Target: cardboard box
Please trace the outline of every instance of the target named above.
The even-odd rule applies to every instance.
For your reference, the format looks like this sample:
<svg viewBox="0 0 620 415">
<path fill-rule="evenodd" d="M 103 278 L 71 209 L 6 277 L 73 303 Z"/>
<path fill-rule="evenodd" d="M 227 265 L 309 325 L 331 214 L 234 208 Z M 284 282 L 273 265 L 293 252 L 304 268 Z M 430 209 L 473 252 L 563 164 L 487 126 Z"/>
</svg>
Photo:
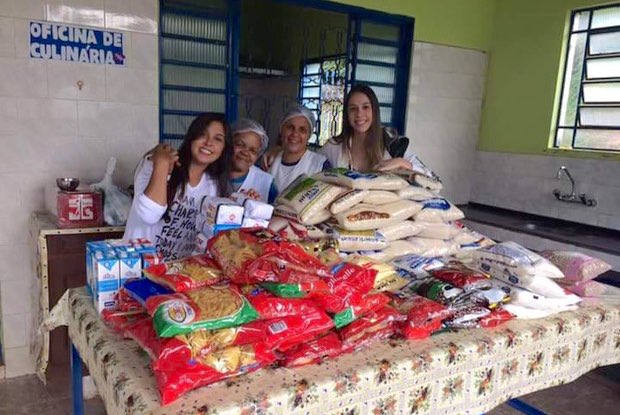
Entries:
<svg viewBox="0 0 620 415">
<path fill-rule="evenodd" d="M 102 194 L 98 192 L 71 192 L 59 191 L 57 197 L 57 223 L 59 228 L 77 228 L 96 227 L 103 226 L 103 215 Z"/>
<path fill-rule="evenodd" d="M 116 296 L 118 292 L 120 281 L 120 262 L 114 251 L 95 251 L 92 259 L 93 265 L 92 288 L 95 307 L 99 313 L 104 309 L 112 309 L 116 307 Z"/>
<path fill-rule="evenodd" d="M 205 197 L 202 202 L 200 212 L 204 217 L 205 220 L 202 229 L 208 225 L 241 225 L 244 214 L 244 208 L 232 200 L 227 198 L 221 198 Z"/>
</svg>

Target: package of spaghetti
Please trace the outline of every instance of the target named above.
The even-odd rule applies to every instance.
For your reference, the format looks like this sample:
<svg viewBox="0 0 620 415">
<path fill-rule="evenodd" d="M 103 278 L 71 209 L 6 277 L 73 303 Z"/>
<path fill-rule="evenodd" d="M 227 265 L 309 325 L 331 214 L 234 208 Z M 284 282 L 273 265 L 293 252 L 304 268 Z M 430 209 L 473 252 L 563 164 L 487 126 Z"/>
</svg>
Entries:
<svg viewBox="0 0 620 415">
<path fill-rule="evenodd" d="M 298 345 L 286 351 L 283 358 L 280 363 L 283 367 L 294 367 L 319 363 L 326 359 L 332 359 L 341 355 L 350 350 L 344 346 L 342 341 L 336 332 L 330 331 L 326 335 Z"/>
<path fill-rule="evenodd" d="M 198 359 L 197 364 L 181 363 L 172 370 L 163 370 L 153 369 L 163 405 L 169 404 L 187 392 L 196 388 L 208 385 L 221 380 L 258 370 L 275 362 L 276 356 L 269 346 L 259 343 L 249 345 L 235 346 L 210 353 Z"/>
<path fill-rule="evenodd" d="M 231 280 L 238 284 L 252 284 L 264 282 L 286 282 L 286 280 L 281 280 L 287 275 L 295 275 L 301 276 L 309 274 L 313 274 L 320 277 L 328 277 L 332 275 L 328 267 L 322 263 L 319 259 L 312 255 L 308 254 L 302 245 L 292 242 L 284 241 L 276 242 L 274 241 L 264 244 L 263 254 L 246 265 L 244 272 L 238 272 Z"/>
<path fill-rule="evenodd" d="M 366 314 L 379 309 L 388 304 L 390 298 L 381 292 L 377 294 L 368 294 L 364 296 L 359 300 L 348 306 L 344 309 L 334 314 L 333 318 L 335 327 L 340 328 L 345 326 L 356 320 L 358 318 Z"/>
<path fill-rule="evenodd" d="M 319 306 L 313 301 L 307 299 L 297 298 L 286 298 L 278 297 L 270 293 L 263 288 L 252 286 L 245 286 L 242 290 L 249 302 L 256 311 L 261 320 L 275 319 L 293 315 L 305 315 L 312 314 L 320 310 Z"/>
<path fill-rule="evenodd" d="M 264 282 L 260 285 L 270 292 L 277 296 L 287 298 L 299 298 L 310 297 L 315 294 L 328 292 L 329 288 L 325 279 L 320 277 L 315 274 L 307 273 L 295 270 L 285 269 L 279 275 L 277 282 Z"/>
<path fill-rule="evenodd" d="M 369 190 L 352 189 L 341 195 L 331 203 L 330 208 L 330 212 L 334 215 L 345 211 L 351 208 L 361 202 L 366 196 L 369 192 Z"/>
<path fill-rule="evenodd" d="M 421 210 L 421 204 L 408 200 L 400 200 L 382 205 L 359 204 L 348 210 L 334 216 L 340 226 L 347 230 L 367 230 L 376 229 L 403 221 L 414 215 Z"/>
<path fill-rule="evenodd" d="M 329 238 L 324 234 L 324 236 L 320 238 L 316 238 L 297 241 L 298 244 L 304 248 L 307 253 L 319 259 L 321 263 L 329 267 L 331 267 L 341 261 L 339 254 L 340 251 L 338 241 L 333 239 Z"/>
<path fill-rule="evenodd" d="M 358 255 L 352 255 L 347 257 L 346 261 L 363 267 L 364 268 L 376 271 L 376 274 L 373 286 L 374 291 L 388 291 L 393 292 L 397 291 L 408 284 L 409 280 L 404 278 L 397 272 L 395 267 L 387 263 L 382 263 L 366 257 Z"/>
<path fill-rule="evenodd" d="M 453 285 L 456 287 L 465 289 L 479 287 L 491 287 L 490 275 L 482 272 L 471 269 L 462 264 L 456 263 L 450 263 L 448 267 L 437 269 L 431 271 L 433 277 Z"/>
<path fill-rule="evenodd" d="M 267 332 L 263 342 L 281 351 L 285 351 L 301 343 L 309 341 L 326 332 L 335 326 L 333 320 L 323 310 L 316 310 L 315 312 L 302 315 L 296 315 L 284 317 L 277 319 L 268 320 Z"/>
<path fill-rule="evenodd" d="M 394 331 L 395 323 L 399 321 L 404 321 L 407 317 L 390 306 L 385 306 L 377 310 L 366 314 L 362 316 L 348 325 L 338 330 L 338 332 L 345 346 L 349 346 L 353 347 L 357 344 L 364 341 L 378 332 L 382 332 L 387 335 L 385 328 L 392 328 L 392 334 Z"/>
<path fill-rule="evenodd" d="M 116 311 L 131 313 L 145 313 L 144 303 L 139 301 L 132 296 L 124 287 L 121 287 L 117 294 L 117 302 Z M 134 282 L 140 280 L 131 280 L 128 282 Z"/>
<path fill-rule="evenodd" d="M 321 212 L 326 211 L 329 217 L 331 214 L 328 209 L 329 206 L 336 198 L 347 190 L 345 188 L 317 180 L 313 178 L 301 175 L 290 184 L 287 188 L 283 190 L 277 200 L 277 205 L 285 205 L 292 209 L 299 219 L 301 223 L 310 223 L 314 222 L 313 218 L 320 214 Z"/>
<path fill-rule="evenodd" d="M 487 315 L 483 317 L 478 320 L 478 326 L 484 328 L 488 328 L 495 327 L 507 321 L 514 319 L 515 316 L 505 309 L 500 307 L 493 310 Z"/>
<path fill-rule="evenodd" d="M 143 271 L 146 277 L 152 281 L 165 286 L 177 292 L 183 292 L 220 283 L 224 277 L 216 262 L 207 255 L 199 255 L 173 261 L 166 262 L 149 267 Z"/>
<path fill-rule="evenodd" d="M 157 334 L 153 326 L 152 320 L 149 315 L 145 315 L 144 318 L 138 319 L 125 327 L 124 336 L 133 340 L 146 352 L 153 361 L 159 358 L 162 345 L 165 345 L 170 339 L 160 338 Z"/>
<path fill-rule="evenodd" d="M 407 181 L 397 175 L 389 173 L 363 173 L 343 168 L 333 168 L 318 173 L 312 177 L 324 182 L 331 183 L 335 185 L 358 189 L 365 189 L 369 190 L 373 189 L 382 190 L 397 190 L 408 186 Z"/>
<path fill-rule="evenodd" d="M 270 243 L 275 236 L 274 232 L 264 229 L 243 228 L 239 229 L 220 232 L 208 241 L 208 250 L 212 257 L 219 266 L 225 276 L 234 281 L 239 278 L 243 278 L 247 266 L 258 257 L 263 254 L 265 244 Z"/>
<path fill-rule="evenodd" d="M 434 198 L 432 199 L 428 199 L 422 202 L 422 208 L 415 216 L 415 221 L 428 222 L 449 222 L 458 220 L 464 218 L 464 214 L 460 209 L 453 205 L 447 200 L 443 198 Z"/>
<path fill-rule="evenodd" d="M 237 288 L 232 285 L 216 285 L 202 288 L 182 293 L 154 296 L 149 298 L 146 302 L 147 311 L 152 316 L 155 329 L 160 337 L 170 337 L 191 332 L 198 329 L 212 330 L 238 326 L 257 319 L 259 315 Z"/>
<path fill-rule="evenodd" d="M 337 313 L 354 304 L 359 304 L 363 302 L 364 295 L 373 289 L 377 271 L 370 269 L 352 263 L 344 262 L 334 266 L 332 269 L 334 275 L 326 280 L 328 285 L 328 292 L 322 293 L 318 293 L 313 296 L 313 300 L 325 310 L 331 313 Z"/>
<path fill-rule="evenodd" d="M 478 327 L 480 319 L 490 315 L 491 311 L 487 308 L 473 303 L 467 303 L 452 307 L 452 315 L 444 321 L 444 325 L 451 328 L 469 328 Z"/>
</svg>

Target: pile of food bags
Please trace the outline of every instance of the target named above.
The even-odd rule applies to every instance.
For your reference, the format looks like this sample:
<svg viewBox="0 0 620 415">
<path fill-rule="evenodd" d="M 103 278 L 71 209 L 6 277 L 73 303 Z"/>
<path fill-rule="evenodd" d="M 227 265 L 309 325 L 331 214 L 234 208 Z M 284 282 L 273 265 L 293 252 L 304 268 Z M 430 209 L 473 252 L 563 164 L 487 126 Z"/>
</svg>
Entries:
<svg viewBox="0 0 620 415">
<path fill-rule="evenodd" d="M 414 254 L 427 257 L 453 255 L 464 249 L 473 249 L 491 244 L 491 240 L 465 228 L 458 220 L 464 217 L 463 212 L 438 194 L 443 186 L 438 180 L 413 172 L 379 173 L 363 173 L 339 168 L 323 171 L 311 177 L 301 176 L 285 189 L 276 201 L 275 215 L 269 227 L 281 237 L 292 239 L 331 237 L 338 241 L 340 252 L 359 253 L 384 262 L 403 254 Z"/>
</svg>

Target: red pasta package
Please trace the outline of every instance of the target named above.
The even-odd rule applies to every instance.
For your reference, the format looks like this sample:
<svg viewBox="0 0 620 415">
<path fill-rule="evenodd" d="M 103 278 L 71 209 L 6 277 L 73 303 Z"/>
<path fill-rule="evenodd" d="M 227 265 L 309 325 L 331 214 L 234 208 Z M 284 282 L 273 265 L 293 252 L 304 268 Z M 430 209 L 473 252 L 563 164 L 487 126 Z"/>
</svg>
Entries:
<svg viewBox="0 0 620 415">
<path fill-rule="evenodd" d="M 390 298 L 384 294 L 379 293 L 377 294 L 368 294 L 362 297 L 359 301 L 352 304 L 337 313 L 333 316 L 334 322 L 336 328 L 341 328 L 354 321 L 358 318 L 366 314 L 379 309 L 388 304 Z"/>
<path fill-rule="evenodd" d="M 407 321 L 398 324 L 398 328 L 403 337 L 410 339 L 420 339 L 428 337 L 434 332 L 442 328 L 442 321 L 451 315 L 451 311 L 444 305 L 411 292 L 400 292 L 392 295 L 392 303 L 397 310 L 407 315 Z"/>
<path fill-rule="evenodd" d="M 272 293 L 280 297 L 291 298 L 301 298 L 311 296 L 315 294 L 328 292 L 328 286 L 326 280 L 314 274 L 302 272 L 295 270 L 285 269 L 280 273 L 278 282 L 264 282 L 260 285 Z"/>
<path fill-rule="evenodd" d="M 391 336 L 394 332 L 395 322 L 407 320 L 407 316 L 401 314 L 396 310 L 389 306 L 385 306 L 377 310 L 364 315 L 338 331 L 344 345 L 354 347 L 358 344 L 365 344 L 365 341 L 371 338 L 377 339 L 376 333 L 381 333 L 380 338 L 386 338 Z"/>
<path fill-rule="evenodd" d="M 244 280 L 247 266 L 264 253 L 264 248 L 266 244 L 274 244 L 272 239 L 276 235 L 269 230 L 253 228 L 242 228 L 240 229 L 222 231 L 208 241 L 207 249 L 215 261 L 223 271 L 225 275 L 233 281 Z"/>
<path fill-rule="evenodd" d="M 355 264 L 345 262 L 335 266 L 332 270 L 334 273 L 333 277 L 327 279 L 328 293 L 319 293 L 312 297 L 322 308 L 331 313 L 338 313 L 352 305 L 361 305 L 364 301 L 365 295 L 373 288 L 377 271 L 373 269 L 368 269 Z"/>
<path fill-rule="evenodd" d="M 511 313 L 506 310 L 502 308 L 497 308 L 491 311 L 491 313 L 481 318 L 478 322 L 479 327 L 487 328 L 495 327 L 505 322 L 513 319 L 515 317 Z"/>
<path fill-rule="evenodd" d="M 278 297 L 268 292 L 263 288 L 252 286 L 246 286 L 241 289 L 249 302 L 258 314 L 258 318 L 262 320 L 279 318 L 294 315 L 305 315 L 314 313 L 320 310 L 319 306 L 311 300 L 298 298 L 286 298 Z"/>
<path fill-rule="evenodd" d="M 134 313 L 145 313 L 146 311 L 140 302 L 136 300 L 126 291 L 124 287 L 121 287 L 117 294 L 117 311 L 121 312 Z"/>
<path fill-rule="evenodd" d="M 198 255 L 189 258 L 152 265 L 144 270 L 146 277 L 155 282 L 171 289 L 177 292 L 183 292 L 216 284 L 222 281 L 224 277 L 217 263 L 206 255 Z"/>
<path fill-rule="evenodd" d="M 144 318 L 140 319 L 125 327 L 125 337 L 132 339 L 147 353 L 152 360 L 158 359 L 163 343 L 170 339 L 161 338 L 158 336 L 153 326 L 152 319 L 147 316 Z"/>
<path fill-rule="evenodd" d="M 317 310 L 316 312 L 304 315 L 289 316 L 278 319 L 268 320 L 267 334 L 263 342 L 281 351 L 285 351 L 299 344 L 312 340 L 319 335 L 334 327 L 334 321 L 323 311 Z"/>
<path fill-rule="evenodd" d="M 432 275 L 439 280 L 449 283 L 454 286 L 459 288 L 474 287 L 478 285 L 485 287 L 490 286 L 489 278 L 491 277 L 488 274 L 470 269 L 463 265 L 452 263 L 447 268 L 443 268 L 431 271 Z"/>
<path fill-rule="evenodd" d="M 331 331 L 327 334 L 311 341 L 300 344 L 286 351 L 284 357 L 281 361 L 281 365 L 287 367 L 295 367 L 310 364 L 319 363 L 328 358 L 334 358 L 350 351 L 351 349 L 344 346 L 342 341 L 336 332 Z"/>
<path fill-rule="evenodd" d="M 131 311 L 131 312 L 108 309 L 103 309 L 101 313 L 101 317 L 107 326 L 119 334 L 124 335 L 126 327 L 138 321 L 149 317 L 143 312 L 139 312 Z"/>
<path fill-rule="evenodd" d="M 189 391 L 225 379 L 258 370 L 275 362 L 276 356 L 269 346 L 259 343 L 249 345 L 235 346 L 213 352 L 202 357 L 198 364 L 187 364 L 179 366 L 172 370 L 161 370 L 154 368 L 154 372 L 163 405 L 170 403 Z"/>
</svg>

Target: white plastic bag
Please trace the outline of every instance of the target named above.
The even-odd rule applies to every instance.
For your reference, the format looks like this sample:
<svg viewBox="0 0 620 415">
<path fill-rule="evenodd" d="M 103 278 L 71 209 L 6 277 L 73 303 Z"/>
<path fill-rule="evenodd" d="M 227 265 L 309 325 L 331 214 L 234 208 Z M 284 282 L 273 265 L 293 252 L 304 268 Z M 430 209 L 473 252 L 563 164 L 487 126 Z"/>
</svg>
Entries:
<svg viewBox="0 0 620 415">
<path fill-rule="evenodd" d="M 132 201 L 130 195 L 117 186 L 112 183 L 112 177 L 116 164 L 116 158 L 112 157 L 108 160 L 106 171 L 103 179 L 99 182 L 91 185 L 92 190 L 102 192 L 104 200 L 104 219 L 107 224 L 113 226 L 120 226 L 126 223 Z"/>
</svg>

